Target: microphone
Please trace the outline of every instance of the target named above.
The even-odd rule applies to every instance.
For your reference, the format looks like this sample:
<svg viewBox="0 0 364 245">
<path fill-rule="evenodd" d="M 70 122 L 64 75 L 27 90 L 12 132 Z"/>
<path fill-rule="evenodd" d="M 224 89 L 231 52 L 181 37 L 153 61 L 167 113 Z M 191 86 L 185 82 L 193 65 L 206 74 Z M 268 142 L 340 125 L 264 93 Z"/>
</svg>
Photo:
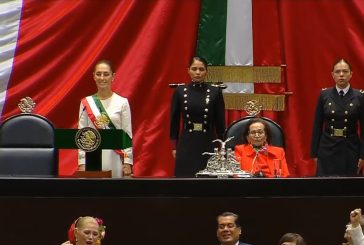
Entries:
<svg viewBox="0 0 364 245">
<path fill-rule="evenodd" d="M 83 105 L 82 111 L 80 113 L 78 120 L 78 128 L 80 125 L 80 121 L 82 117 L 84 112 L 86 109 L 85 105 L 84 107 Z"/>
<path fill-rule="evenodd" d="M 265 144 L 262 148 L 258 149 L 255 150 L 256 155 L 255 156 L 252 163 L 252 171 L 254 171 L 254 169 L 257 169 L 257 171 L 252 173 L 254 177 L 259 178 L 264 178 L 265 176 L 263 172 L 259 163 L 258 158 L 259 153 L 264 155 L 266 159 L 266 163 L 267 165 L 267 161 L 268 153 L 266 145 Z"/>
</svg>

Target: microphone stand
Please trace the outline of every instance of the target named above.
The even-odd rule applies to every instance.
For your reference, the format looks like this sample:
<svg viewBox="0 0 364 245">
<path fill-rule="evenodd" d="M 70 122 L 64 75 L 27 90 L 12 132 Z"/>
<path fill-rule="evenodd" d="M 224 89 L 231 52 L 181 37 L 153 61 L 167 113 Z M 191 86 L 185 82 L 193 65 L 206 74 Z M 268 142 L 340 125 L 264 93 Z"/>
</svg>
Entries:
<svg viewBox="0 0 364 245">
<path fill-rule="evenodd" d="M 252 175 L 257 178 L 264 178 L 265 176 L 261 169 L 259 165 L 259 163 L 257 163 L 257 159 L 260 152 L 265 151 L 266 158 L 267 156 L 266 147 L 264 146 L 263 148 L 256 150 L 256 154 L 253 160 L 252 167 Z M 253 173 L 255 164 L 259 169 L 259 171 L 256 171 L 258 172 Z"/>
</svg>

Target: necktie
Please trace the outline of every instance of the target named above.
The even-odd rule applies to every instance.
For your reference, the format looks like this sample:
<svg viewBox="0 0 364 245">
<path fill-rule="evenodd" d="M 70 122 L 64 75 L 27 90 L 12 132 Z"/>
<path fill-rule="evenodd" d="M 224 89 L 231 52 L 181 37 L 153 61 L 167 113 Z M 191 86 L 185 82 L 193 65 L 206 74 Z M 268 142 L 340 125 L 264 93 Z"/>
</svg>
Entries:
<svg viewBox="0 0 364 245">
<path fill-rule="evenodd" d="M 339 91 L 340 98 L 343 98 L 344 96 L 344 91 L 342 90 Z"/>
</svg>

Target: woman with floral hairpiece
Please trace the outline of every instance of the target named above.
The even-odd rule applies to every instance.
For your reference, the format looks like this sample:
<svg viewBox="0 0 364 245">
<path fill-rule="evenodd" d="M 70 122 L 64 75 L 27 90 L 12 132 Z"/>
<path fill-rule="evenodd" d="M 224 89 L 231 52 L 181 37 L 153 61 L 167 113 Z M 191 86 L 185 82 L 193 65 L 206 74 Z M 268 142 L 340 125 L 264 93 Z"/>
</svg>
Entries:
<svg viewBox="0 0 364 245">
<path fill-rule="evenodd" d="M 105 235 L 105 227 L 101 219 L 89 216 L 80 217 L 72 223 L 68 231 L 68 237 L 69 241 L 62 243 L 62 245 L 70 245 L 68 244 L 77 245 L 97 245 L 101 244 L 101 239 L 103 239 Z"/>
</svg>

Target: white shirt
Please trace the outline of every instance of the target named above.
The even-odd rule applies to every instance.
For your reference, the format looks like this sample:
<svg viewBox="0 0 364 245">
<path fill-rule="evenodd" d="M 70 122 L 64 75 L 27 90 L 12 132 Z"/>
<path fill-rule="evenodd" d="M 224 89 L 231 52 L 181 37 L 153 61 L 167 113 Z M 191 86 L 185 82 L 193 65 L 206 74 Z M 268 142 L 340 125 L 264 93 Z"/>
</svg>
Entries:
<svg viewBox="0 0 364 245">
<path fill-rule="evenodd" d="M 350 87 L 350 83 L 346 88 L 342 89 L 336 86 L 336 89 L 338 93 L 341 94 L 339 92 L 342 90 L 344 93 L 344 97 L 348 91 Z"/>
<path fill-rule="evenodd" d="M 350 235 L 352 239 L 353 243 L 353 245 L 364 245 L 364 236 L 363 231 L 360 225 L 354 228 L 353 228 L 350 223 L 347 227 L 347 231 Z"/>
</svg>

